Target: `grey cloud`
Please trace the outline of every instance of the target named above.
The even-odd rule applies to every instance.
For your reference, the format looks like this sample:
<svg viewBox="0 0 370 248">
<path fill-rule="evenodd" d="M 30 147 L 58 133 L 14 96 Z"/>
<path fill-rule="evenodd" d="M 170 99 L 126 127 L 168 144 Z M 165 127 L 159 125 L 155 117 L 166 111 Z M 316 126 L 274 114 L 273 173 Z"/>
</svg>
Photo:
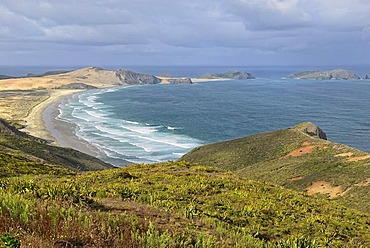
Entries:
<svg viewBox="0 0 370 248">
<path fill-rule="evenodd" d="M 349 4 L 347 0 L 266 0 L 181 0 L 177 1 L 165 0 L 108 0 L 104 1 L 98 0 L 1 0 L 0 8 L 0 63 L 7 63 L 1 58 L 10 54 L 23 59 L 33 52 L 50 61 L 53 53 L 63 57 L 79 55 L 79 61 L 93 61 L 101 59 L 118 62 L 124 54 L 132 63 L 153 63 L 158 60 L 169 63 L 212 63 L 224 61 L 245 63 L 262 62 L 268 58 L 273 62 L 294 60 L 305 55 L 314 64 L 314 57 L 324 53 L 335 54 L 335 49 L 349 49 L 353 45 L 358 46 L 354 51 L 358 54 L 360 49 L 369 51 L 370 28 L 370 5 L 367 0 L 352 0 Z M 340 56 L 339 51 L 337 57 L 333 62 L 337 61 Z M 344 44 L 341 48 L 335 44 Z"/>
</svg>

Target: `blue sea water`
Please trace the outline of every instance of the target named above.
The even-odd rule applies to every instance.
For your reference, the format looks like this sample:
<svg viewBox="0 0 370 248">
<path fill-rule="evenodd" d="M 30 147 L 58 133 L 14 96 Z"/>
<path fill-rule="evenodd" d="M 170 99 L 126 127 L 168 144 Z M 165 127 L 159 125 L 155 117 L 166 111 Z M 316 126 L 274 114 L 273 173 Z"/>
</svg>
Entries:
<svg viewBox="0 0 370 248">
<path fill-rule="evenodd" d="M 290 73 L 302 70 L 299 68 L 255 68 L 236 68 L 246 69 L 258 78 L 254 80 L 238 80 L 198 83 L 190 85 L 153 85 L 122 87 L 84 92 L 73 96 L 60 105 L 59 119 L 77 124 L 76 135 L 100 150 L 102 159 L 117 165 L 128 163 L 155 162 L 176 159 L 193 148 L 199 145 L 242 137 L 258 133 L 291 127 L 301 122 L 308 121 L 314 122 L 324 130 L 331 141 L 346 144 L 370 153 L 370 81 L 364 80 L 347 81 L 333 80 L 324 81 L 318 80 L 296 80 L 283 78 Z M 181 76 L 184 69 L 189 69 L 188 75 L 197 76 L 206 71 L 225 71 L 233 68 L 162 68 L 156 70 Z M 141 70 L 147 73 L 158 74 L 151 67 L 152 71 Z"/>
<path fill-rule="evenodd" d="M 258 78 L 254 80 L 240 80 L 198 83 L 190 85 L 152 85 L 125 87 L 87 91 L 72 96 L 60 104 L 58 119 L 76 125 L 75 136 L 89 143 L 100 151 L 100 158 L 116 165 L 123 165 L 129 163 L 153 162 L 177 159 L 183 154 L 195 147 L 204 144 L 237 138 L 258 133 L 291 127 L 301 122 L 310 121 L 318 125 L 327 133 L 328 139 L 334 142 L 343 143 L 365 151 L 370 152 L 370 80 L 343 81 L 339 80 L 296 80 L 284 78 L 291 73 L 308 70 L 318 70 L 335 69 L 336 67 L 164 67 L 121 67 L 105 67 L 105 68 L 116 69 L 120 68 L 157 75 L 163 73 L 179 76 L 197 77 L 206 72 L 222 72 L 230 70 L 246 70 Z M 41 73 L 54 68 L 45 68 L 27 67 L 17 68 L 0 66 L 0 74 Z M 362 77 L 370 73 L 370 66 L 345 66 Z"/>
</svg>

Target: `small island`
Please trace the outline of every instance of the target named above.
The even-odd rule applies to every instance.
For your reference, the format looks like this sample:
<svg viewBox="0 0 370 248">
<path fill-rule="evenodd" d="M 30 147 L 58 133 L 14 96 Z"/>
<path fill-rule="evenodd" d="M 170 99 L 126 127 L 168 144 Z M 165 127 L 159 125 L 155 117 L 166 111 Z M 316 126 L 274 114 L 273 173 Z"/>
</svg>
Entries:
<svg viewBox="0 0 370 248">
<path fill-rule="evenodd" d="M 251 79 L 255 79 L 255 77 L 251 74 L 247 72 L 243 71 L 239 71 L 234 70 L 223 73 L 208 73 L 204 74 L 199 78 L 206 79 L 227 79 L 242 80 Z"/>
<path fill-rule="evenodd" d="M 349 70 L 341 69 L 334 69 L 336 70 L 320 71 L 306 71 L 293 74 L 289 75 L 288 78 L 295 79 L 306 79 L 327 80 L 357 80 L 361 78 Z"/>
</svg>

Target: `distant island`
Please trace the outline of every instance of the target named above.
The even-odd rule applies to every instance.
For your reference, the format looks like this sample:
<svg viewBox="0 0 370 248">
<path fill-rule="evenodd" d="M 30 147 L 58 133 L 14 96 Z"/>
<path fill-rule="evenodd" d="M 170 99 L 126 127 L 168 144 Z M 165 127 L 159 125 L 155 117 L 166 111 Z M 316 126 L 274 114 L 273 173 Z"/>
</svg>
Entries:
<svg viewBox="0 0 370 248">
<path fill-rule="evenodd" d="M 200 78 L 213 79 L 227 79 L 242 80 L 251 79 L 255 79 L 255 77 L 251 74 L 247 72 L 243 71 L 239 71 L 234 70 L 223 73 L 207 73 L 203 74 Z"/>
<path fill-rule="evenodd" d="M 336 70 L 320 71 L 306 71 L 293 74 L 289 75 L 288 78 L 295 79 L 306 79 L 327 80 L 357 80 L 361 78 L 349 70 L 341 69 L 334 69 Z"/>
</svg>

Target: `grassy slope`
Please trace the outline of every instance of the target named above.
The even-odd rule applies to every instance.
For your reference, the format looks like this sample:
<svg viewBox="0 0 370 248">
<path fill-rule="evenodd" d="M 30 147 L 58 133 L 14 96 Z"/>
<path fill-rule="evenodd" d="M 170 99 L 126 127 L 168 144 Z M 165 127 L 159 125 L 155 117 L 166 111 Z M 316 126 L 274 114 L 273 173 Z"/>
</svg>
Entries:
<svg viewBox="0 0 370 248">
<path fill-rule="evenodd" d="M 319 196 L 310 197 L 304 194 L 267 183 L 247 180 L 232 173 L 213 167 L 200 166 L 183 162 L 173 162 L 145 165 L 132 165 L 125 168 L 76 173 L 66 168 L 64 157 L 67 150 L 49 146 L 39 140 L 22 133 L 0 121 L 0 164 L 2 173 L 0 177 L 0 235 L 6 232 L 20 240 L 23 246 L 32 247 L 121 247 L 292 247 L 297 243 L 316 247 L 329 244 L 335 247 L 370 247 L 370 215 L 346 208 Z M 257 163 L 273 158 L 272 154 L 261 152 L 257 157 Z M 274 154 L 281 154 L 280 150 L 269 145 Z M 327 142 L 302 136 L 316 141 L 323 145 Z M 47 154 L 50 160 L 46 163 L 44 158 L 39 158 Z M 302 140 L 294 138 L 298 146 Z"/>
<path fill-rule="evenodd" d="M 266 181 L 284 186 L 292 189 L 305 191 L 313 182 L 325 181 L 329 183 L 333 186 L 341 186 L 341 191 L 346 191 L 343 195 L 336 198 L 336 200 L 341 202 L 348 206 L 370 212 L 370 187 L 364 183 L 370 176 L 370 159 L 365 159 L 351 162 L 349 159 L 366 155 L 368 154 L 344 145 L 333 143 L 309 136 L 295 128 L 291 128 L 273 132 L 265 133 L 230 141 L 207 145 L 195 149 L 181 158 L 183 160 L 204 165 L 210 165 L 235 171 L 239 174 L 248 178 L 261 181 Z M 298 156 L 290 156 L 289 153 L 293 151 L 297 152 L 302 151 L 308 147 L 312 147 L 312 152 Z"/>
<path fill-rule="evenodd" d="M 266 183 L 246 180 L 232 173 L 211 167 L 193 165 L 183 162 L 168 162 L 168 163 L 145 165 L 132 165 L 125 168 L 95 172 L 85 172 L 78 175 L 53 176 L 41 175 L 27 175 L 0 180 L 0 232 L 8 232 L 21 240 L 23 244 L 31 244 L 31 247 L 51 247 L 56 244 L 70 244 L 92 247 L 255 247 L 292 247 L 293 242 L 310 243 L 311 247 L 330 244 L 334 247 L 368 247 L 370 243 L 370 228 L 369 215 L 345 208 L 321 197 L 310 197 L 300 193 Z M 278 246 L 277 242 L 283 243 L 288 242 L 288 246 Z"/>
<path fill-rule="evenodd" d="M 28 135 L 19 131 L 0 119 L 0 156 L 2 160 L 0 161 L 1 169 L 0 175 L 4 176 L 13 175 L 17 170 L 17 173 L 21 173 L 21 171 L 26 170 L 27 166 L 33 166 L 36 171 L 42 172 L 42 171 L 46 172 L 51 165 L 70 169 L 89 170 L 98 170 L 114 167 L 93 157 L 72 149 L 64 148 L 48 145 L 45 141 Z M 45 165 L 45 168 L 39 166 L 41 164 Z"/>
</svg>

